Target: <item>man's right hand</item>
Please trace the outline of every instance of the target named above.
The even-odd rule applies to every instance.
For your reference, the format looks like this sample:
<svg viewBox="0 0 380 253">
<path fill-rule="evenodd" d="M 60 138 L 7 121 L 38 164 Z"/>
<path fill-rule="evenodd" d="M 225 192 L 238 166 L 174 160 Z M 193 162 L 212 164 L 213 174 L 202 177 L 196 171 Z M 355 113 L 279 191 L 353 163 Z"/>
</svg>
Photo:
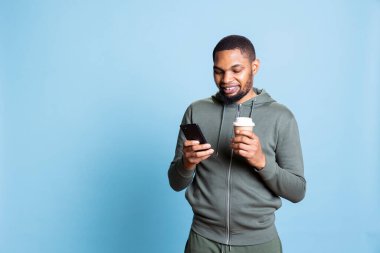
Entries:
<svg viewBox="0 0 380 253">
<path fill-rule="evenodd" d="M 207 143 L 205 144 L 199 144 L 199 141 L 190 140 L 186 140 L 184 143 L 183 150 L 183 161 L 185 169 L 195 169 L 195 166 L 202 161 L 208 158 L 215 152 L 212 148 L 211 150 L 211 145 Z"/>
</svg>

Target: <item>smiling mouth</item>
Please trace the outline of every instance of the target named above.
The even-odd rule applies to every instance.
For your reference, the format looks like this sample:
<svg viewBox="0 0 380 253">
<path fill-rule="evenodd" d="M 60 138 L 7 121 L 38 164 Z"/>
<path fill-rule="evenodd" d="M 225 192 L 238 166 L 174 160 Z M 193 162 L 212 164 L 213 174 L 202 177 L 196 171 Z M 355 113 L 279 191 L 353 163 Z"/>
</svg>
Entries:
<svg viewBox="0 0 380 253">
<path fill-rule="evenodd" d="M 225 95 L 232 95 L 236 94 L 239 90 L 240 89 L 239 86 L 236 85 L 236 86 L 221 87 L 222 90 Z"/>
</svg>

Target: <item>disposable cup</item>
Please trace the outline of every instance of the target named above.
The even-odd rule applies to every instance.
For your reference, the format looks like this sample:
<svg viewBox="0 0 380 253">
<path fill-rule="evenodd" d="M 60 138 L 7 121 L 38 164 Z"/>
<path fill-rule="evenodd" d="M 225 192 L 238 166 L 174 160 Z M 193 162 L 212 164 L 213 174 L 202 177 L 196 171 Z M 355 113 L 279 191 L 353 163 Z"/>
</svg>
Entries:
<svg viewBox="0 0 380 253">
<path fill-rule="evenodd" d="M 255 124 L 252 120 L 252 118 L 248 117 L 237 117 L 235 121 L 233 123 L 235 131 L 238 130 L 254 131 L 253 130 Z"/>
</svg>

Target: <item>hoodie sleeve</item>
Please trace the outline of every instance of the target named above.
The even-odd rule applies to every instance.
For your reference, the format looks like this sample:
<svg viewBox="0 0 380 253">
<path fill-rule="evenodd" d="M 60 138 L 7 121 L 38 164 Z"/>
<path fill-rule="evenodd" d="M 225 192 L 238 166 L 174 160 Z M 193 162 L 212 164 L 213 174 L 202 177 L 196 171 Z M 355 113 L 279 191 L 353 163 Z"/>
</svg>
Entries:
<svg viewBox="0 0 380 253">
<path fill-rule="evenodd" d="M 179 132 L 175 151 L 175 155 L 173 160 L 170 165 L 168 172 L 168 176 L 170 185 L 175 191 L 180 191 L 187 187 L 192 181 L 194 176 L 195 170 L 189 170 L 184 168 L 182 157 L 183 157 L 183 144 L 185 140 L 185 136 L 180 129 Z M 182 124 L 187 124 L 191 123 L 191 113 L 192 115 L 191 107 L 188 107 L 184 115 L 182 120 Z"/>
<path fill-rule="evenodd" d="M 277 195 L 295 203 L 300 201 L 304 198 L 306 189 L 306 181 L 304 177 L 304 169 L 302 153 L 297 122 L 292 114 L 286 119 L 278 122 L 278 138 L 275 153 L 275 157 L 268 157 L 267 155 L 266 165 L 259 173 L 268 187 Z"/>
</svg>

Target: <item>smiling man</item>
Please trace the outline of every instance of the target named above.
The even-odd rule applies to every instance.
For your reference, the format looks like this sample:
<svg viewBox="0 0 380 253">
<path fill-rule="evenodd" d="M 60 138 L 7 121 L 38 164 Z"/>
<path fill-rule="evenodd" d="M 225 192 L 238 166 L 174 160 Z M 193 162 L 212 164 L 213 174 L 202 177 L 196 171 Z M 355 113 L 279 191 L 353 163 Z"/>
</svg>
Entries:
<svg viewBox="0 0 380 253">
<path fill-rule="evenodd" d="M 236 102 L 240 104 L 254 97 L 256 94 L 252 88 L 253 86 L 253 77 L 257 72 L 260 64 L 259 60 L 255 58 L 255 53 L 252 45 L 251 51 L 247 40 L 247 45 L 243 45 L 242 48 L 234 48 L 218 51 L 224 44 L 220 43 L 214 50 L 213 54 L 214 64 L 214 79 L 220 91 L 221 97 L 225 103 L 230 104 Z"/>
<path fill-rule="evenodd" d="M 255 50 L 251 42 L 243 36 L 233 35 L 224 38 L 217 44 L 213 51 L 214 71 L 214 79 L 219 91 L 212 97 L 194 102 L 187 109 L 182 120 L 182 124 L 195 123 L 199 125 L 208 143 L 202 144 L 193 140 L 186 140 L 182 132 L 179 133 L 175 155 L 168 172 L 170 185 L 176 192 L 186 188 L 186 197 L 192 208 L 194 215 L 190 233 L 185 249 L 186 253 L 241 252 L 258 252 L 273 253 L 282 252 L 281 243 L 275 225 L 275 211 L 281 207 L 281 197 L 295 203 L 304 199 L 306 185 L 301 148 L 296 120 L 290 110 L 272 99 L 266 91 L 253 87 L 254 77 L 258 72 L 260 63 L 255 54 Z M 251 117 L 255 123 L 254 131 L 234 131 L 233 123 L 237 117 Z"/>
</svg>

